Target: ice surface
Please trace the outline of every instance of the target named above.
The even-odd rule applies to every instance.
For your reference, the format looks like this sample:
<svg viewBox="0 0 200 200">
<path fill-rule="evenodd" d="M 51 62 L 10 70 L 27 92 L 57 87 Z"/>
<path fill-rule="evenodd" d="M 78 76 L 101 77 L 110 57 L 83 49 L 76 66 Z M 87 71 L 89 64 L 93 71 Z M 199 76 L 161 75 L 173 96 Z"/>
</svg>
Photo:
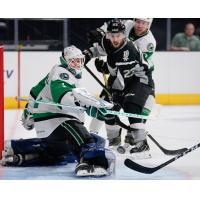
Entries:
<svg viewBox="0 0 200 200">
<path fill-rule="evenodd" d="M 159 112 L 158 118 L 154 120 L 149 120 L 147 124 L 147 129 L 152 136 L 164 147 L 168 149 L 176 149 L 184 147 L 190 147 L 200 142 L 200 106 L 162 106 Z M 142 174 L 129 169 L 122 164 L 126 156 L 117 154 L 116 172 L 112 176 L 99 178 L 97 179 L 122 180 L 177 180 L 200 179 L 200 148 L 174 162 L 166 167 L 150 175 Z M 37 180 L 67 180 L 94 179 L 96 178 L 78 178 L 74 176 L 74 170 L 75 164 L 69 164 L 65 166 L 39 167 L 0 167 L 0 179 L 5 180 Z M 20 119 L 22 110 L 5 110 L 5 139 L 28 138 L 36 136 L 34 131 L 27 131 L 21 126 Z M 148 140 L 151 149 L 152 159 L 139 160 L 135 161 L 146 166 L 156 166 L 171 158 L 171 156 L 166 156 L 159 150 L 155 144 Z M 92 118 L 86 117 L 86 126 L 88 127 L 91 119 Z M 106 136 L 104 125 L 101 130 L 101 132 L 104 137 Z M 126 132 L 124 129 L 122 136 L 124 136 Z M 122 120 L 127 121 L 124 117 Z"/>
</svg>

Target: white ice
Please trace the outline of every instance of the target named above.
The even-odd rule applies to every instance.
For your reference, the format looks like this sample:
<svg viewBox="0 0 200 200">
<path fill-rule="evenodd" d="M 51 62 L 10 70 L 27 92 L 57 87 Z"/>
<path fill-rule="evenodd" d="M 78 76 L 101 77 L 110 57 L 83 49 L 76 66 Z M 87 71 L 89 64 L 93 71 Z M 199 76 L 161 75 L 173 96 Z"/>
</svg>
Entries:
<svg viewBox="0 0 200 200">
<path fill-rule="evenodd" d="M 161 106 L 158 112 L 158 116 L 153 120 L 149 120 L 147 124 L 147 129 L 152 136 L 164 147 L 168 149 L 177 149 L 185 147 L 189 148 L 200 142 L 200 106 Z M 199 148 L 172 163 L 158 171 L 150 175 L 141 173 L 131 170 L 124 166 L 123 162 L 126 156 L 124 156 L 117 154 L 116 172 L 111 176 L 99 178 L 97 179 L 126 180 L 183 180 L 200 179 L 200 148 Z M 75 179 L 79 180 L 83 178 L 74 177 L 74 170 L 75 164 L 69 164 L 65 166 L 41 167 L 0 167 L 0 179 L 5 180 L 9 179 L 12 180 L 33 180 L 37 179 L 58 180 L 70 180 Z M 5 110 L 5 139 L 28 138 L 36 136 L 34 131 L 27 131 L 21 126 L 20 119 L 22 110 Z M 169 156 L 163 154 L 152 141 L 148 139 L 151 150 L 152 158 L 143 160 L 134 160 L 137 162 L 146 166 L 156 166 L 173 157 Z M 86 126 L 88 127 L 91 119 L 87 116 L 86 121 Z M 101 132 L 105 138 L 105 127 L 102 127 Z M 125 135 L 126 131 L 123 131 L 123 136 Z M 92 180 L 96 178 L 88 178 Z M 82 179 L 88 179 L 87 177 Z"/>
</svg>

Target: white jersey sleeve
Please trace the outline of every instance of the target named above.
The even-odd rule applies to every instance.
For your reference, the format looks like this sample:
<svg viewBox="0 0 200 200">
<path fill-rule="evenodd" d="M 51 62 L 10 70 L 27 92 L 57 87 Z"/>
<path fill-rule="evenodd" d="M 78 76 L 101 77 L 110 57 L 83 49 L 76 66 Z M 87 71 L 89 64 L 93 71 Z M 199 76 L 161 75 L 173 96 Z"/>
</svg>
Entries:
<svg viewBox="0 0 200 200">
<path fill-rule="evenodd" d="M 106 108 L 111 109 L 113 106 L 114 105 L 108 102 L 103 100 L 99 100 L 95 97 L 90 94 L 85 88 L 76 88 L 72 90 L 72 93 L 76 99 L 81 105 L 81 106 L 85 106 L 88 107 L 93 106 L 97 108 Z"/>
<path fill-rule="evenodd" d="M 133 42 L 137 45 L 135 46 L 138 46 L 143 53 L 147 52 L 152 53 L 154 53 L 156 48 L 156 41 L 151 31 L 149 30 L 148 34 L 146 34 L 146 35 L 142 37 L 137 40 L 136 40 Z"/>
</svg>

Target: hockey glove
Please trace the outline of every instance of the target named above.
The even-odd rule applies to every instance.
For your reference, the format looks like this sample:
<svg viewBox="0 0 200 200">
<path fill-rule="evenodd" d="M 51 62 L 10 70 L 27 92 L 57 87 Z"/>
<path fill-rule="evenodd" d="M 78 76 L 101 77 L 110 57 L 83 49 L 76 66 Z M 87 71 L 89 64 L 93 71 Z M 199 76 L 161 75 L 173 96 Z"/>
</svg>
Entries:
<svg viewBox="0 0 200 200">
<path fill-rule="evenodd" d="M 94 43 L 100 43 L 102 39 L 102 38 L 105 34 L 105 33 L 102 29 L 98 28 L 95 30 L 93 30 L 88 33 L 87 32 L 87 37 L 89 45 L 92 46 L 93 46 Z"/>
<path fill-rule="evenodd" d="M 98 58 L 96 58 L 95 61 L 95 65 L 98 72 L 102 73 L 109 74 L 108 67 L 107 68 L 107 63 L 102 60 L 101 60 Z"/>
<path fill-rule="evenodd" d="M 99 120 L 104 121 L 104 117 L 106 113 L 106 109 L 102 108 L 98 108 L 91 106 L 87 108 L 86 113 L 90 116 Z"/>
<path fill-rule="evenodd" d="M 91 51 L 86 49 L 87 50 L 85 50 L 82 52 L 85 56 L 85 64 L 86 64 L 92 59 L 93 55 Z"/>
<path fill-rule="evenodd" d="M 124 100 L 124 96 L 123 92 L 116 91 L 112 91 L 112 100 L 114 104 L 122 105 L 122 104 Z"/>
<path fill-rule="evenodd" d="M 29 108 L 25 108 L 22 114 L 21 119 L 23 127 L 27 130 L 32 130 L 34 127 L 34 120 L 32 114 L 28 109 Z"/>
</svg>

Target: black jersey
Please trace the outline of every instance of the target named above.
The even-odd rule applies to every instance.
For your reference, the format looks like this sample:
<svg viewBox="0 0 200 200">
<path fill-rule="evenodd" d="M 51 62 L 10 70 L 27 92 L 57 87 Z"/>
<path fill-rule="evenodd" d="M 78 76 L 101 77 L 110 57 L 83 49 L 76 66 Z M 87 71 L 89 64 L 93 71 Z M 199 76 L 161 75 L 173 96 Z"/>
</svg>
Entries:
<svg viewBox="0 0 200 200">
<path fill-rule="evenodd" d="M 142 83 L 151 87 L 154 87 L 151 70 L 149 66 L 148 62 L 145 61 L 141 52 L 130 40 L 126 39 L 123 45 L 118 49 L 113 49 L 113 48 L 109 40 L 104 37 L 101 43 L 101 47 L 103 48 L 107 55 L 107 66 L 110 73 L 110 87 L 115 90 L 119 90 L 122 91 L 126 88 L 128 87 L 136 81 L 138 81 Z"/>
</svg>

